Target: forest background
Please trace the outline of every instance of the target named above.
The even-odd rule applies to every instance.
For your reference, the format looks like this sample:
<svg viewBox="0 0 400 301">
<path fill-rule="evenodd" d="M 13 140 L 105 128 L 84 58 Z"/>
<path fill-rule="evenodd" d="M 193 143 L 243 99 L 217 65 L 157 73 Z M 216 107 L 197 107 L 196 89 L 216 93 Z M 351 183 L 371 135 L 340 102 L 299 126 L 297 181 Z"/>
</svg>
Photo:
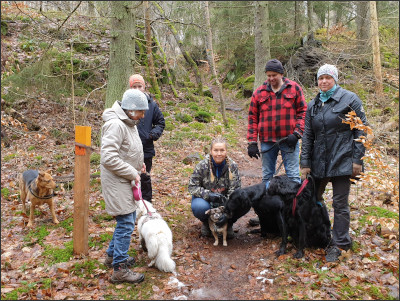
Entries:
<svg viewBox="0 0 400 301">
<path fill-rule="evenodd" d="M 57 1 L 1 1 L 1 300 L 37 299 L 311 299 L 399 299 L 398 167 L 399 145 L 399 1 L 58 1 Z M 263 238 L 251 233 L 245 216 L 235 224 L 235 239 L 229 241 L 227 248 L 213 247 L 211 239 L 199 237 L 200 222 L 192 216 L 187 183 L 195 165 L 204 155 L 213 137 L 221 133 L 228 139 L 230 156 L 240 165 L 243 187 L 261 182 L 261 162 L 247 157 L 246 132 L 248 106 L 253 89 L 265 80 L 263 71 L 266 61 L 277 57 L 284 65 L 287 77 L 302 85 L 307 102 L 317 93 L 315 74 L 323 63 L 335 64 L 339 70 L 339 85 L 358 94 L 363 102 L 368 120 L 366 174 L 351 188 L 351 231 L 355 244 L 351 251 L 343 255 L 339 264 L 327 264 L 324 259 L 324 250 L 307 249 L 305 259 L 292 259 L 293 245 L 287 253 L 277 258 L 273 254 L 281 240 L 276 237 Z M 137 258 L 136 270 L 146 273 L 146 282 L 136 286 L 126 284 L 114 285 L 108 282 L 110 271 L 101 263 L 116 222 L 106 213 L 99 177 L 101 115 L 104 109 L 120 98 L 132 73 L 143 74 L 166 119 L 166 130 L 156 145 L 156 155 L 152 172 L 155 206 L 168 222 L 174 234 L 174 259 L 177 263 L 177 272 L 169 275 L 147 267 L 146 253 L 141 250 L 134 231 L 130 254 Z M 77 255 L 73 253 L 74 165 L 75 125 L 91 126 L 93 152 L 90 157 L 89 236 L 89 255 Z M 20 208 L 18 177 L 27 168 L 51 170 L 58 184 L 56 207 L 60 224 L 53 225 L 46 205 L 35 211 L 35 228 L 26 228 L 27 216 Z M 325 198 L 332 219 L 331 192 L 328 188 Z"/>
</svg>

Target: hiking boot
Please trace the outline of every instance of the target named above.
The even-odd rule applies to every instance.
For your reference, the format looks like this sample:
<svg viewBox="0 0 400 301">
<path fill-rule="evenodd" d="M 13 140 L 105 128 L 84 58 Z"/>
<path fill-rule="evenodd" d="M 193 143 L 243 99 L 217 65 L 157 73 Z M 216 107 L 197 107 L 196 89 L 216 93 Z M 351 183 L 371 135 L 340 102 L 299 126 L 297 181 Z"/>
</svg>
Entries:
<svg viewBox="0 0 400 301">
<path fill-rule="evenodd" d="M 331 246 L 328 250 L 327 252 L 326 259 L 327 262 L 335 262 L 339 260 L 339 256 L 341 256 L 341 250 L 336 246 Z"/>
<path fill-rule="evenodd" d="M 258 226 L 260 223 L 260 221 L 258 217 L 254 218 L 250 218 L 249 222 L 247 223 L 251 226 Z"/>
<path fill-rule="evenodd" d="M 348 244 L 342 245 L 338 245 L 339 248 L 343 250 L 348 251 L 350 249 L 352 249 L 353 245 L 353 241 L 351 238 L 351 242 Z"/>
<path fill-rule="evenodd" d="M 231 239 L 234 238 L 234 232 L 232 226 L 233 225 L 228 225 L 227 232 L 227 239 Z"/>
<path fill-rule="evenodd" d="M 126 282 L 129 283 L 139 283 L 143 281 L 145 277 L 144 274 L 134 272 L 131 270 L 129 268 L 126 263 L 120 263 L 119 266 L 118 270 L 114 270 L 112 275 L 110 279 L 110 282 L 115 284 L 120 283 Z"/>
<path fill-rule="evenodd" d="M 208 221 L 204 222 L 203 223 L 201 229 L 201 234 L 206 237 L 212 237 L 212 235 L 211 231 L 209 227 Z"/>
<path fill-rule="evenodd" d="M 103 263 L 105 263 L 103 264 L 109 268 L 112 268 L 113 257 L 108 255 L 106 252 L 106 258 Z M 126 263 L 128 267 L 130 267 L 134 265 L 135 261 L 135 259 L 133 257 L 129 256 Z"/>
</svg>

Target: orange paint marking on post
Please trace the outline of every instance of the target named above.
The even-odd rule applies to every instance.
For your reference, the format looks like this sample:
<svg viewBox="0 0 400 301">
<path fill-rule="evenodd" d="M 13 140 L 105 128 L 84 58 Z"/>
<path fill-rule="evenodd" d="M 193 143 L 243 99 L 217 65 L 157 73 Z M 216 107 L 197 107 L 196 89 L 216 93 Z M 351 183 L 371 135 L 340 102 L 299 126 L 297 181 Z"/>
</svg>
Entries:
<svg viewBox="0 0 400 301">
<path fill-rule="evenodd" d="M 91 127 L 87 126 L 75 126 L 75 142 L 81 145 L 75 145 L 75 157 L 74 180 L 74 211 L 73 234 L 73 244 L 74 254 L 83 255 L 88 255 L 88 227 L 89 205 L 89 189 L 90 175 L 91 133 Z"/>
</svg>

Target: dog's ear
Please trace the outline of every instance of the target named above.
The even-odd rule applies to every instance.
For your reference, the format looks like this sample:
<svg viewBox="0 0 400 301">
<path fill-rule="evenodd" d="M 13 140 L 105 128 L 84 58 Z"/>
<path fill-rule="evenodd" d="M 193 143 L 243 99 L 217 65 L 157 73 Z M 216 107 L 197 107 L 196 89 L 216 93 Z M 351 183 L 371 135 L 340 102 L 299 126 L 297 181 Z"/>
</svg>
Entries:
<svg viewBox="0 0 400 301">
<path fill-rule="evenodd" d="M 37 171 L 39 172 L 39 177 L 43 177 L 45 174 L 45 172 L 41 170 Z"/>
<path fill-rule="evenodd" d="M 44 173 L 46 173 L 51 175 L 52 172 L 51 169 L 49 169 Z"/>
<path fill-rule="evenodd" d="M 218 209 L 222 211 L 224 211 L 225 207 L 223 206 L 219 206 L 219 208 Z"/>
<path fill-rule="evenodd" d="M 208 215 L 210 214 L 211 210 L 212 209 L 207 209 L 209 210 L 205 211 L 205 214 Z"/>
</svg>

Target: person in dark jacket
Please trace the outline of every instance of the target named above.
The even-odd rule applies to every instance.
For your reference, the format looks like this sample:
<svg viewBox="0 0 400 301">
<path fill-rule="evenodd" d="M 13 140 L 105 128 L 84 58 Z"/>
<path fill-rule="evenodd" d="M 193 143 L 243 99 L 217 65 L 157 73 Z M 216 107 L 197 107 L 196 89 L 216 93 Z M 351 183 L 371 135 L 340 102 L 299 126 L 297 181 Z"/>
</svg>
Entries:
<svg viewBox="0 0 400 301">
<path fill-rule="evenodd" d="M 129 84 L 131 88 L 140 90 L 142 92 L 147 96 L 149 108 L 144 117 L 137 126 L 143 146 L 144 158 L 144 162 L 146 166 L 146 173 L 141 173 L 141 190 L 143 199 L 152 202 L 152 185 L 150 173 L 152 166 L 154 155 L 155 157 L 154 141 L 158 140 L 162 134 L 165 127 L 165 120 L 163 115 L 157 104 L 149 94 L 145 92 L 145 82 L 142 76 L 138 74 L 133 74 L 129 79 Z"/>
<path fill-rule="evenodd" d="M 342 250 L 351 249 L 352 241 L 349 234 L 350 218 L 350 211 L 348 201 L 351 183 L 350 178 L 359 175 L 362 170 L 363 158 L 365 151 L 364 144 L 355 140 L 366 133 L 355 128 L 351 129 L 349 125 L 341 122 L 350 111 L 354 111 L 365 125 L 367 121 L 362 103 L 358 96 L 354 93 L 342 88 L 338 84 L 338 69 L 333 65 L 326 64 L 319 68 L 317 75 L 319 92 L 315 98 L 309 102 L 306 114 L 300 159 L 301 176 L 304 180 L 309 172 L 320 183 L 318 188 L 318 201 L 323 202 L 323 193 L 328 182 L 332 182 L 333 192 L 334 219 L 332 233 L 333 239 L 330 247 L 327 252 L 326 260 L 329 262 L 338 260 Z"/>
<path fill-rule="evenodd" d="M 202 221 L 201 235 L 212 237 L 208 222 L 208 217 L 205 213 L 208 209 L 215 208 L 222 205 L 225 201 L 232 194 L 234 190 L 241 187 L 241 181 L 237 164 L 232 159 L 227 156 L 227 145 L 226 141 L 223 137 L 219 136 L 211 141 L 210 154 L 206 155 L 204 159 L 197 164 L 189 180 L 188 190 L 192 197 L 191 208 L 195 217 Z M 232 224 L 228 223 L 228 238 L 233 238 L 233 233 Z"/>
</svg>

